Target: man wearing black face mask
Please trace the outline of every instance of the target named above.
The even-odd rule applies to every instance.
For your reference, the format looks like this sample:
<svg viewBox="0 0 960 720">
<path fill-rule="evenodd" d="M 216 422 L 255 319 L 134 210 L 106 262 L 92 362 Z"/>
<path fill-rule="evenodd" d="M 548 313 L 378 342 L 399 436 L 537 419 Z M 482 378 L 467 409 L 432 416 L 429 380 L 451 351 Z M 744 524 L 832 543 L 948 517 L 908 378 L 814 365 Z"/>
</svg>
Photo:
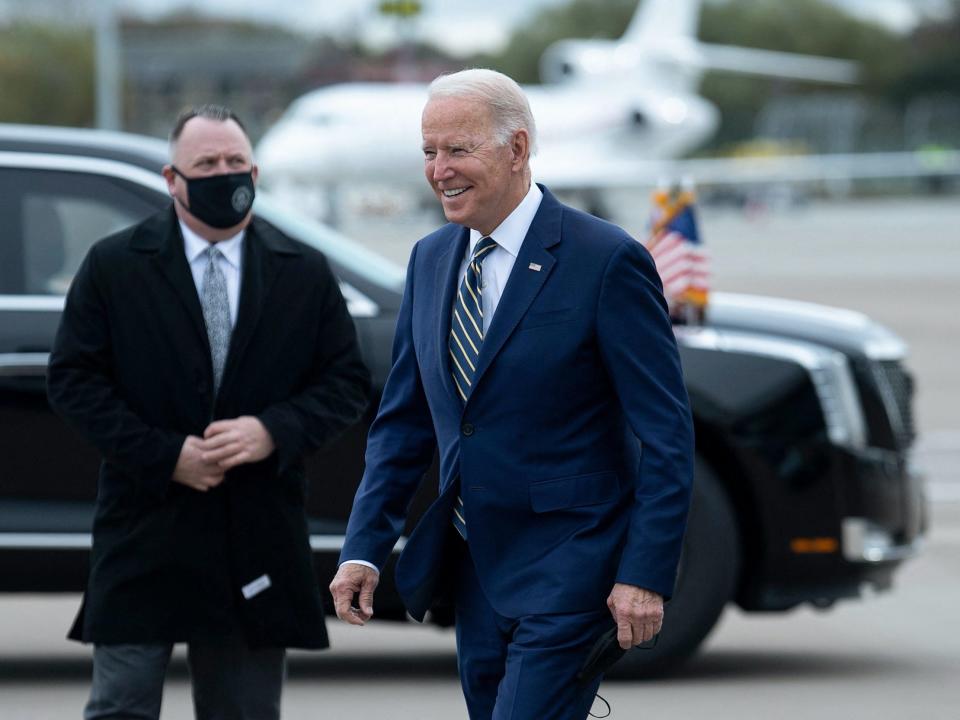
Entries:
<svg viewBox="0 0 960 720">
<path fill-rule="evenodd" d="M 85 600 L 69 637 L 95 644 L 93 685 L 84 718 L 158 718 L 165 670 L 175 642 L 187 642 L 197 718 L 278 718 L 286 647 L 322 648 L 327 646 L 320 595 L 313 571 L 304 508 L 304 454 L 325 444 L 361 416 L 367 401 L 370 378 L 360 358 L 351 318 L 326 260 L 318 252 L 288 238 L 252 213 L 257 172 L 247 134 L 232 111 L 205 105 L 181 114 L 171 135 L 171 164 L 164 168 L 173 207 L 95 244 L 73 281 L 50 360 L 47 388 L 52 406 L 100 450 L 103 457 L 94 523 L 90 573 Z"/>
</svg>

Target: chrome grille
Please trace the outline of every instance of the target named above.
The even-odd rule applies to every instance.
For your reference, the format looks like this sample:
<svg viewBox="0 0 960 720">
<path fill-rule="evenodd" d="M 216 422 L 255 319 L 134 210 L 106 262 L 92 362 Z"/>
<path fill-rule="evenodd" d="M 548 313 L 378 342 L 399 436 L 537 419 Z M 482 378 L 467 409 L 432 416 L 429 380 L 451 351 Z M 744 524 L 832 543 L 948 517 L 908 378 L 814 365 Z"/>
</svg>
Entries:
<svg viewBox="0 0 960 720">
<path fill-rule="evenodd" d="M 898 449 L 909 448 L 915 437 L 915 430 L 912 404 L 914 385 L 912 376 L 907 372 L 899 361 L 880 361 L 873 364 L 874 379 L 888 416 L 891 427 Z"/>
</svg>

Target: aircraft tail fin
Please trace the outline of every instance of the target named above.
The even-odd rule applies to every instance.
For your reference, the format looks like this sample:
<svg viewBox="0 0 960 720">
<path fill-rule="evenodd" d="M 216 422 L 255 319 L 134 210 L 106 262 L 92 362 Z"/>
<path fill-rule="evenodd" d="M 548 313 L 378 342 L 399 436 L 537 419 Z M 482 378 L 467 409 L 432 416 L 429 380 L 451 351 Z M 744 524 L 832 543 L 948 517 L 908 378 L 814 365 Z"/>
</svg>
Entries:
<svg viewBox="0 0 960 720">
<path fill-rule="evenodd" d="M 641 0 L 634 15 L 621 39 L 625 41 L 636 41 L 653 36 L 662 39 L 680 37 L 694 39 L 697 33 L 701 0 Z"/>
</svg>

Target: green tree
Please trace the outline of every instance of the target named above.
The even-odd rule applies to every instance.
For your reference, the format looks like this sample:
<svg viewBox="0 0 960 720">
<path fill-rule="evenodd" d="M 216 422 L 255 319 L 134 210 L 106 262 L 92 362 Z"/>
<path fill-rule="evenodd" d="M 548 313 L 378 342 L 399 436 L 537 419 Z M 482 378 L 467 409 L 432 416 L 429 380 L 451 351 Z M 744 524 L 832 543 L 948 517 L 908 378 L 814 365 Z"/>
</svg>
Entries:
<svg viewBox="0 0 960 720">
<path fill-rule="evenodd" d="M 909 66 L 890 90 L 890 98 L 901 104 L 905 104 L 918 96 L 938 94 L 960 96 L 960 0 L 953 0 L 950 6 L 951 11 L 946 19 L 927 19 L 912 31 L 908 40 Z"/>
<path fill-rule="evenodd" d="M 64 27 L 41 26 L 29 23 L 15 23 L 0 29 L 0 121 L 78 126 L 91 126 L 94 120 L 93 41 L 92 32 Z"/>
<path fill-rule="evenodd" d="M 860 78 L 855 91 L 868 95 L 881 95 L 900 74 L 906 62 L 906 44 L 903 38 L 875 23 L 858 19 L 821 0 L 792 0 L 788 4 L 777 0 L 730 0 L 722 4 L 705 3 L 701 17 L 700 36 L 704 42 L 734 45 L 854 60 L 859 64 Z M 753 133 L 756 114 L 771 96 L 786 92 L 794 94 L 806 91 L 850 93 L 850 87 L 824 85 L 810 82 L 760 78 L 720 73 L 707 73 L 701 85 L 701 93 L 721 109 L 722 124 L 710 145 L 717 147 L 750 137 Z"/>
<path fill-rule="evenodd" d="M 700 39 L 707 43 L 729 44 L 798 53 L 850 59 L 859 62 L 861 70 L 860 85 L 868 94 L 876 93 L 898 77 L 907 60 L 905 39 L 876 23 L 856 18 L 822 0 L 792 0 L 788 3 L 777 0 L 729 0 L 723 3 L 705 3 L 701 14 Z"/>
</svg>

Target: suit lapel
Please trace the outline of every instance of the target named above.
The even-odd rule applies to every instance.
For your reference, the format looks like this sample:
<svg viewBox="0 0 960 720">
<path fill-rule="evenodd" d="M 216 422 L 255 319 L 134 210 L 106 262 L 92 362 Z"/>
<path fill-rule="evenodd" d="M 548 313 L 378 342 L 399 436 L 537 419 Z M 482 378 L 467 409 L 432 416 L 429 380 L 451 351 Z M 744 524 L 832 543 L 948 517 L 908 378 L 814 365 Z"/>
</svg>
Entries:
<svg viewBox="0 0 960 720">
<path fill-rule="evenodd" d="M 469 232 L 468 228 L 458 228 L 453 230 L 447 248 L 438 260 L 436 272 L 435 294 L 439 305 L 436 312 L 438 323 L 436 333 L 438 358 L 443 384 L 449 395 L 455 399 L 458 404 L 462 402 L 454 384 L 450 367 L 448 346 L 452 316 L 452 311 L 455 294 L 460 282 L 459 271 L 468 244 Z"/>
<path fill-rule="evenodd" d="M 544 187 L 544 197 L 522 245 L 480 350 L 473 385 L 474 393 L 484 373 L 503 346 L 547 280 L 556 261 L 548 249 L 560 241 L 562 207 Z M 539 270 L 531 269 L 531 265 L 539 266 Z"/>
<path fill-rule="evenodd" d="M 246 351 L 260 320 L 264 303 L 278 274 L 281 254 L 299 254 L 292 245 L 280 240 L 272 228 L 255 219 L 247 228 L 244 241 L 237 321 L 232 334 L 224 372 L 222 387 L 226 387 L 234 370 Z"/>
<path fill-rule="evenodd" d="M 247 349 L 259 321 L 264 303 L 277 276 L 283 255 L 300 255 L 299 249 L 269 225 L 255 217 L 248 227 L 244 240 L 243 261 L 237 322 L 232 334 L 221 391 L 227 385 L 232 373 Z M 131 240 L 131 249 L 153 253 L 152 261 L 183 307 L 196 339 L 209 359 L 210 353 L 208 337 L 198 292 L 185 254 L 184 243 L 175 212 L 172 208 L 146 222 Z"/>
<path fill-rule="evenodd" d="M 157 222 L 145 225 L 131 243 L 134 248 L 140 250 L 158 250 L 152 259 L 159 272 L 171 287 L 186 313 L 197 339 L 209 356 L 209 344 L 198 293 L 191 270 L 186 258 L 183 239 L 175 213 L 172 209 L 167 213 L 157 217 Z"/>
</svg>

